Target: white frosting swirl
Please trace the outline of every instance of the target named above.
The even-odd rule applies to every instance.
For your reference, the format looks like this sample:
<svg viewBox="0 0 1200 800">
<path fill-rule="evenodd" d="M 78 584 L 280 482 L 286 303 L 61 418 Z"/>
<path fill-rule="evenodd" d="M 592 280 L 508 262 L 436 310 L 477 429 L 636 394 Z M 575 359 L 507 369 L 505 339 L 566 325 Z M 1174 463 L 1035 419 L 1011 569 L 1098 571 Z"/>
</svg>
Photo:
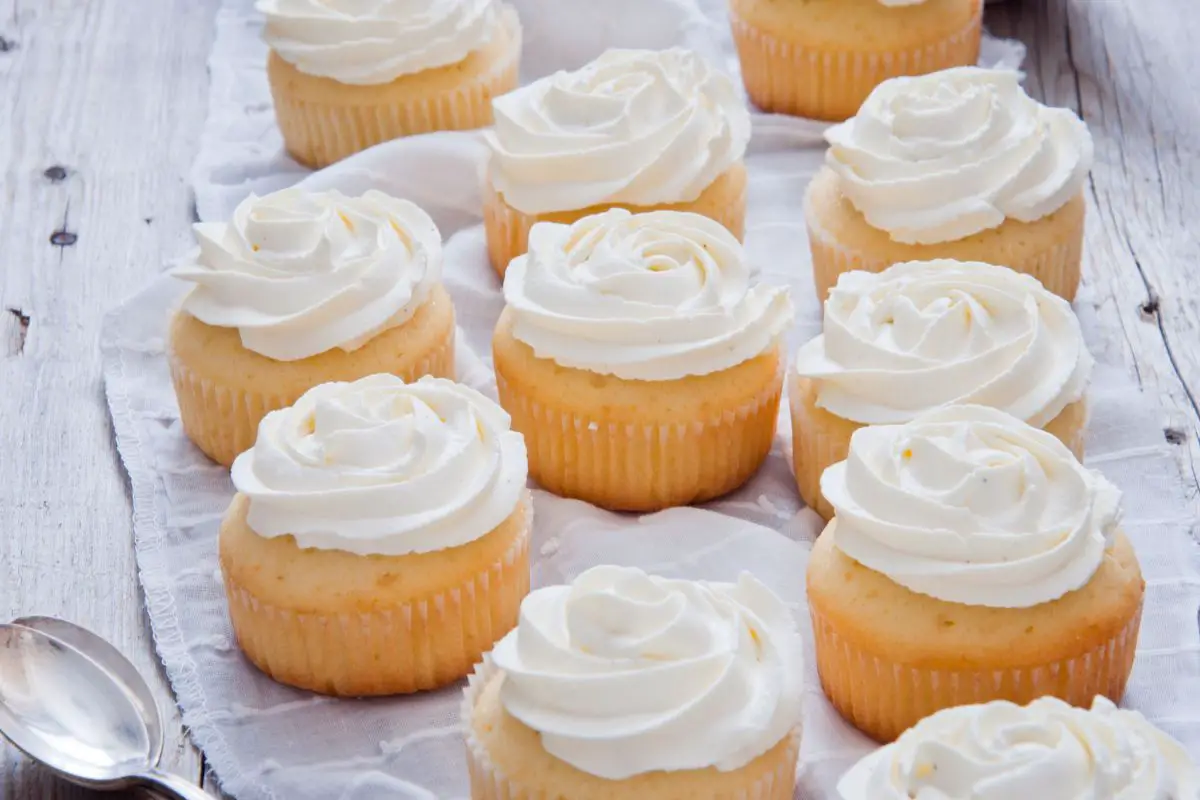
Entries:
<svg viewBox="0 0 1200 800">
<path fill-rule="evenodd" d="M 572 225 L 537 223 L 530 233 L 528 254 L 512 260 L 504 279 L 504 297 L 514 316 L 513 336 L 532 347 L 536 355 L 566 366 L 633 380 L 671 380 L 729 369 L 770 349 L 790 323 L 794 314 L 786 289 L 749 285 L 750 271 L 740 242 L 720 224 L 698 214 L 668 211 L 633 214 L 620 208 L 583 218 Z"/>
<path fill-rule="evenodd" d="M 473 52 L 487 46 L 503 19 L 504 7 L 499 0 L 258 0 L 256 8 L 266 16 L 264 39 L 279 56 L 306 74 L 330 78 L 344 84 L 373 85 L 388 83 L 402 76 L 461 62 Z"/>
<path fill-rule="evenodd" d="M 1000 225 L 1008 218 L 1030 223 L 1055 211 L 1080 192 L 1093 160 L 1093 142 L 1086 126 L 1071 110 L 1043 106 L 1023 92 L 1016 72 L 964 66 L 920 76 L 889 79 L 874 89 L 854 118 L 828 129 L 826 163 L 840 176 L 842 192 L 874 228 L 887 231 L 893 240 L 905 243 L 933 243 L 956 240 Z"/>
<path fill-rule="evenodd" d="M 696 199 L 720 174 L 742 159 L 750 136 L 750 117 L 729 76 L 713 70 L 692 51 L 676 48 L 662 51 L 610 50 L 577 72 L 559 72 L 493 100 L 495 128 L 484 133 L 492 151 L 491 179 L 508 204 L 528 214 L 581 209 L 604 203 L 642 205 L 684 202 Z"/>
<path fill-rule="evenodd" d="M 734 584 L 665 579 L 631 568 L 600 566 L 581 574 L 572 585 L 541 588 L 523 600 L 518 626 L 496 645 L 492 661 L 505 672 L 500 699 L 508 713 L 538 733 L 547 752 L 589 774 L 616 781 L 651 771 L 715 768 L 725 771 L 738 769 L 776 745 L 799 723 L 802 682 L 802 644 L 790 613 L 782 601 L 747 573 Z"/>
<path fill-rule="evenodd" d="M 197 257 L 171 271 L 175 277 L 197 284 L 184 302 L 183 309 L 208 325 L 238 328 L 244 347 L 278 361 L 298 360 L 336 348 L 355 350 L 380 332 L 406 322 L 425 301 L 440 278 L 443 254 L 440 235 L 429 215 L 413 204 L 372 190 L 355 199 L 335 191 L 309 193 L 292 188 L 261 197 L 252 195 L 237 206 L 231 223 L 198 223 L 193 227 L 200 248 Z"/>
<path fill-rule="evenodd" d="M 1023 707 L 1004 701 L 945 709 L 921 721 L 894 742 L 863 758 L 837 784 L 842 800 L 1013 800 L 1020 798 L 1055 800 L 1200 800 L 1200 781 L 1195 767 L 1180 744 L 1150 724 L 1139 712 L 1117 709 L 1107 698 L 1096 696 L 1091 711 L 1071 706 L 1054 697 L 1042 697 Z"/>
<path fill-rule="evenodd" d="M 992 264 L 939 261 L 899 263 L 878 274 L 858 271 L 841 274 L 825 305 L 822 334 L 801 347 L 796 361 L 798 374 L 816 380 L 818 405 L 845 419 L 867 424 L 904 422 L 933 407 L 949 404 L 980 404 L 999 408 L 1039 428 L 1054 419 L 1068 404 L 1083 398 L 1093 363 L 1069 303 L 1045 290 L 1035 278 Z"/>
<path fill-rule="evenodd" d="M 981 406 L 950 406 L 931 411 L 904 425 L 862 427 L 853 434 L 848 459 L 829 467 L 821 477 L 821 490 L 835 510 L 834 544 L 851 558 L 915 592 L 945 601 L 977 606 L 1021 608 L 1051 601 L 1086 584 L 1100 565 L 1118 527 L 1120 492 L 1097 472 L 1085 469 L 1059 440 L 998 410 Z"/>
<path fill-rule="evenodd" d="M 293 406 L 270 413 L 261 421 L 255 446 L 235 459 L 231 474 L 236 489 L 249 498 L 248 526 L 263 537 L 294 536 L 299 547 L 341 550 L 362 555 L 398 555 L 427 552 L 458 546 L 485 536 L 512 514 L 521 500 L 527 477 L 527 456 L 523 437 L 510 429 L 510 418 L 499 406 L 472 389 L 445 379 L 426 377 L 408 385 L 394 375 L 378 374 L 349 383 L 326 383 L 306 392 Z"/>
</svg>

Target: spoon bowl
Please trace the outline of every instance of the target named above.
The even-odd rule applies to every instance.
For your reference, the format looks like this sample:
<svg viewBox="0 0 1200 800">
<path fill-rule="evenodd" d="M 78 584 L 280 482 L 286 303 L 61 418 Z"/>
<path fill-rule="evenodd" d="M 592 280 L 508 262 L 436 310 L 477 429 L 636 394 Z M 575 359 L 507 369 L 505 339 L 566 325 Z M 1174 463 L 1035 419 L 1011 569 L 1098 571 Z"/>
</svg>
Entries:
<svg viewBox="0 0 1200 800">
<path fill-rule="evenodd" d="M 61 640 L 29 627 L 0 625 L 0 728 L 15 746 L 56 771 L 97 788 L 113 788 L 124 782 L 125 777 L 145 769 L 152 750 L 145 727 L 130 695 L 91 659 Z"/>
<path fill-rule="evenodd" d="M 75 648 L 111 674 L 129 694 L 143 721 L 151 748 L 149 763 L 156 764 L 160 761 L 163 742 L 163 726 L 157 703 L 149 686 L 137 670 L 120 651 L 106 640 L 86 628 L 59 618 L 40 616 L 29 616 L 14 620 L 12 624 L 41 631 Z"/>
<path fill-rule="evenodd" d="M 24 624 L 0 624 L 0 732 L 20 750 L 72 782 L 100 790 L 123 789 L 138 785 L 153 786 L 157 791 L 182 800 L 212 799 L 198 787 L 156 768 L 162 746 L 161 727 L 155 702 L 137 671 L 113 646 L 88 631 L 58 620 L 27 617 Z"/>
</svg>

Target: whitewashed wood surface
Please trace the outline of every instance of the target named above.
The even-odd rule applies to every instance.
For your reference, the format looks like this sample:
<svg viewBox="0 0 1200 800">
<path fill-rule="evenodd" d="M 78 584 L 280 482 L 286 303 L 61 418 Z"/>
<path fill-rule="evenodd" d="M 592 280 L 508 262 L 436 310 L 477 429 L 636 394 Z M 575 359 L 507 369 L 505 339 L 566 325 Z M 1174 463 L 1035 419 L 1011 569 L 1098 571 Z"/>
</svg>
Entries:
<svg viewBox="0 0 1200 800">
<path fill-rule="evenodd" d="M 182 727 L 156 658 L 141 600 L 131 542 L 130 504 L 104 403 L 97 340 L 102 314 L 141 286 L 187 245 L 193 213 L 186 175 L 196 150 L 207 97 L 206 59 L 211 43 L 216 0 L 0 0 L 0 619 L 31 613 L 56 614 L 78 621 L 113 640 L 149 678 L 169 723 L 164 766 L 216 790 Z M 1193 86 L 1200 71 L 1200 12 L 1191 0 L 1011 0 L 988 8 L 987 23 L 996 35 L 1019 38 L 1029 46 L 1028 85 L 1036 97 L 1080 111 L 1096 138 L 1097 162 L 1090 179 L 1086 277 L 1100 318 L 1120 335 L 1112 354 L 1159 407 L 1164 438 L 1175 446 L 1182 483 L 1200 493 L 1196 462 L 1200 454 L 1200 238 L 1200 98 Z M 52 778 L 6 746 L 0 750 L 0 799 L 75 800 L 91 795 Z"/>
</svg>

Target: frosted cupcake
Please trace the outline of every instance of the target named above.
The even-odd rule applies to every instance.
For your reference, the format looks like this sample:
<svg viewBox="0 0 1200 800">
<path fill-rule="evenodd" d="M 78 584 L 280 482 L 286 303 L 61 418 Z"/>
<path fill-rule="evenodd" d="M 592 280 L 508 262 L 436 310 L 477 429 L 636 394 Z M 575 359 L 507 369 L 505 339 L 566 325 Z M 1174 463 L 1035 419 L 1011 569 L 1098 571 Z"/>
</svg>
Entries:
<svg viewBox="0 0 1200 800">
<path fill-rule="evenodd" d="M 836 514 L 814 546 L 807 571 L 807 593 L 813 622 L 818 672 L 827 697 L 844 718 L 875 739 L 889 742 L 923 718 L 947 707 L 1000 700 L 1024 703 L 1046 694 L 1086 708 L 1098 694 L 1119 702 L 1133 664 L 1145 586 L 1134 551 L 1118 527 L 1120 493 L 1098 473 L 1085 469 L 1058 439 L 998 410 L 979 406 L 953 406 L 929 412 L 908 424 L 871 426 L 854 433 L 848 459 L 827 469 L 820 483 Z"/>
<path fill-rule="evenodd" d="M 255 447 L 238 457 L 231 472 L 237 493 L 221 525 L 220 560 L 234 631 L 245 656 L 275 680 L 309 690 L 343 696 L 398 694 L 434 688 L 460 679 L 513 626 L 529 584 L 528 545 L 532 511 L 527 494 L 525 445 L 501 409 L 473 390 L 444 379 L 426 378 L 408 385 L 393 375 L 376 375 L 351 383 L 328 383 L 312 389 L 291 406 L 264 418 Z"/>
<path fill-rule="evenodd" d="M 453 377 L 455 316 L 450 299 L 440 282 L 443 255 L 440 236 L 432 220 L 414 204 L 371 191 L 356 199 L 335 192 L 311 193 L 290 189 L 260 198 L 253 195 L 239 205 L 230 223 L 199 223 L 194 226 L 200 251 L 171 274 L 195 285 L 170 324 L 167 352 L 184 431 L 207 456 L 226 466 L 254 443 L 259 422 L 267 412 L 290 405 L 312 386 L 331 381 L 352 380 L 376 373 L 393 373 L 408 381 L 427 374 Z"/>
<path fill-rule="evenodd" d="M 740 239 L 743 233 L 746 201 L 746 173 L 742 161 L 750 135 L 750 118 L 729 77 L 713 70 L 691 51 L 677 48 L 663 51 L 610 50 L 577 72 L 559 72 L 495 100 L 495 128 L 485 134 L 492 153 L 484 190 L 484 214 L 491 265 L 502 275 L 511 259 L 525 252 L 531 227 L 538 221 L 569 223 L 614 206 L 639 211 L 665 208 L 699 213 L 719 221 Z"/>
<path fill-rule="evenodd" d="M 572 585 L 541 588 L 523 602 L 518 625 L 471 675 L 461 714 L 467 738 L 472 800 L 533 800 L 538 797 L 598 800 L 602 798 L 792 800 L 799 746 L 802 669 L 801 641 L 787 607 L 773 594 L 746 573 L 736 584 L 668 580 L 629 568 L 601 566 L 581 574 Z"/>
<path fill-rule="evenodd" d="M 1135 711 L 1119 709 L 1103 697 L 1096 697 L 1090 710 L 1078 709 L 1049 696 L 1023 707 L 1001 701 L 944 710 L 920 722 L 891 745 L 882 748 L 863 759 L 838 783 L 841 800 L 909 800 L 914 797 L 941 800 L 975 800 L 979 798 L 1053 798 L 1059 800 L 1197 800 L 1200 796 L 1200 776 L 1184 748 Z"/>
<path fill-rule="evenodd" d="M 365 3 L 348 0 L 258 0 L 257 7 L 266 17 L 264 37 L 270 48 L 267 70 L 277 119 L 289 155 L 308 167 L 321 168 L 381 142 L 413 134 L 484 127 L 492 122 L 491 99 L 517 86 L 522 32 L 514 9 L 498 0 L 381 0 Z"/>
<path fill-rule="evenodd" d="M 806 192 L 805 206 L 817 293 L 822 299 L 841 273 L 852 270 L 880 271 L 894 262 L 944 258 L 1000 264 L 1034 276 L 1050 291 L 1072 301 L 1080 281 L 1085 202 L 1082 189 L 1093 160 L 1093 142 L 1086 126 L 1071 110 L 1043 106 L 1026 95 L 1015 72 L 960 67 L 920 77 L 891 79 L 874 90 L 853 119 L 827 130 L 826 166 L 819 171 Z"/>
<path fill-rule="evenodd" d="M 783 379 L 782 335 L 794 315 L 785 289 L 751 285 L 745 254 L 735 237 L 718 223 L 700 215 L 667 211 L 638 214 L 616 208 L 571 224 L 539 223 L 531 232 L 529 253 L 514 260 L 504 280 L 505 307 L 492 339 L 499 398 L 529 445 L 531 475 L 548 490 L 612 509 L 649 511 L 706 500 L 736 489 L 754 473 L 771 449 Z"/>
<path fill-rule="evenodd" d="M 752 100 L 763 110 L 828 120 L 843 120 L 854 115 L 875 86 L 890 78 L 976 64 L 980 50 L 983 0 L 808 0 L 804 2 L 774 2 L 770 0 L 729 0 L 731 20 L 746 89 Z"/>
<path fill-rule="evenodd" d="M 1060 438 L 1077 457 L 1083 458 L 1087 410 L 1085 392 L 1093 364 L 1070 304 L 1045 290 L 1032 278 L 995 265 L 944 260 L 897 264 L 880 273 L 852 272 L 842 274 L 824 306 L 823 333 L 800 348 L 789 385 L 795 474 L 802 499 L 828 520 L 833 511 L 820 494 L 820 476 L 829 465 L 846 459 L 852 434 L 864 425 L 906 423 L 929 409 L 950 404 L 979 404 L 999 408 Z"/>
</svg>

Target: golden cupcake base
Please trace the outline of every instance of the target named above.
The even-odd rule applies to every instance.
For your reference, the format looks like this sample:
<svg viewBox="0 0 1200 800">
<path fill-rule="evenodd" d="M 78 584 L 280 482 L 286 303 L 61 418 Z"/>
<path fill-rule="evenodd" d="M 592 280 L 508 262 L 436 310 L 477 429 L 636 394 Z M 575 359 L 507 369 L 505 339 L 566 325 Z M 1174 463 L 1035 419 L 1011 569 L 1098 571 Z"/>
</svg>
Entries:
<svg viewBox="0 0 1200 800">
<path fill-rule="evenodd" d="M 1085 208 L 1086 204 L 1081 192 L 1056 211 L 1030 224 L 1008 219 L 998 227 L 954 241 L 921 245 L 894 242 L 886 232 L 872 227 L 842 194 L 838 176 L 829 167 L 823 167 L 810 184 L 806 194 L 805 208 L 815 287 L 818 299 L 824 301 L 840 275 L 853 270 L 879 272 L 896 263 L 940 259 L 981 262 L 1004 266 L 1037 278 L 1047 290 L 1069 301 L 1074 300 L 1081 278 Z"/>
<path fill-rule="evenodd" d="M 229 467 L 237 456 L 254 445 L 260 420 L 269 412 L 292 405 L 305 392 L 319 384 L 334 381 L 352 381 L 377 373 L 392 373 L 409 382 L 425 375 L 454 379 L 455 314 L 449 296 L 440 284 L 407 322 L 380 333 L 350 353 L 337 348 L 297 361 L 276 361 L 243 347 L 238 330 L 207 325 L 183 310 L 174 316 L 169 330 L 167 356 L 184 430 L 194 444 L 215 462 Z"/>
<path fill-rule="evenodd" d="M 472 668 L 517 621 L 520 604 L 529 589 L 529 543 L 533 509 L 527 497 L 506 521 L 481 538 L 447 550 L 398 556 L 361 556 L 338 550 L 300 549 L 292 537 L 262 538 L 247 526 L 248 498 L 237 494 L 223 522 L 219 538 L 220 560 L 232 624 L 241 650 L 256 667 L 278 682 L 328 695 L 363 696 L 411 693 L 446 686 L 469 674 Z"/>
<path fill-rule="evenodd" d="M 833 544 L 835 519 L 814 545 L 807 572 L 808 596 L 815 640 L 815 659 L 825 695 L 844 718 L 877 741 L 890 742 L 924 717 L 953 706 L 1005 700 L 1024 705 L 1038 696 L 1051 695 L 1086 709 L 1098 693 L 1119 703 L 1132 668 L 1140 623 L 1145 584 L 1130 542 L 1120 534 L 1089 584 L 1054 601 L 1029 608 L 991 608 L 946 602 L 911 591 L 846 556 Z"/>
<path fill-rule="evenodd" d="M 508 204 L 501 193 L 494 188 L 490 179 L 486 180 L 483 189 L 484 221 L 490 264 L 502 278 L 511 259 L 527 252 L 529 232 L 535 223 L 542 222 L 569 224 L 585 217 L 613 208 L 623 208 L 635 213 L 664 210 L 698 213 L 719 222 L 740 240 L 744 237 L 747 183 L 747 174 L 744 164 L 739 162 L 720 175 L 694 201 L 650 206 L 638 206 L 626 204 L 606 204 L 570 211 L 536 214 L 527 214 Z"/>
<path fill-rule="evenodd" d="M 821 3 L 773 3 L 768 0 L 730 0 L 731 24 L 745 86 L 752 101 L 762 110 L 836 122 L 853 117 L 872 90 L 883 81 L 897 76 L 923 74 L 959 66 L 977 64 L 982 30 L 982 0 L 936 0 L 917 6 L 884 8 L 875 0 L 843 0 Z"/>
<path fill-rule="evenodd" d="M 724 772 L 714 769 L 648 772 L 618 781 L 602 778 L 582 771 L 544 751 L 539 734 L 509 715 L 499 701 L 503 674 L 486 659 L 470 677 L 460 715 L 465 729 L 472 800 L 549 800 L 554 797 L 575 800 L 613 800 L 618 797 L 651 800 L 789 800 L 793 799 L 801 734 L 799 727 L 768 751 L 739 769 Z"/>
<path fill-rule="evenodd" d="M 528 448 L 530 475 L 547 490 L 613 510 L 650 511 L 704 501 L 728 493 L 748 481 L 768 455 L 773 442 L 783 382 L 783 350 L 775 350 L 721 372 L 669 381 L 633 381 L 561 366 L 549 359 L 537 358 L 530 347 L 512 336 L 512 314 L 505 310 L 492 341 L 500 403 L 512 418 L 512 427 L 523 434 Z"/>
</svg>

